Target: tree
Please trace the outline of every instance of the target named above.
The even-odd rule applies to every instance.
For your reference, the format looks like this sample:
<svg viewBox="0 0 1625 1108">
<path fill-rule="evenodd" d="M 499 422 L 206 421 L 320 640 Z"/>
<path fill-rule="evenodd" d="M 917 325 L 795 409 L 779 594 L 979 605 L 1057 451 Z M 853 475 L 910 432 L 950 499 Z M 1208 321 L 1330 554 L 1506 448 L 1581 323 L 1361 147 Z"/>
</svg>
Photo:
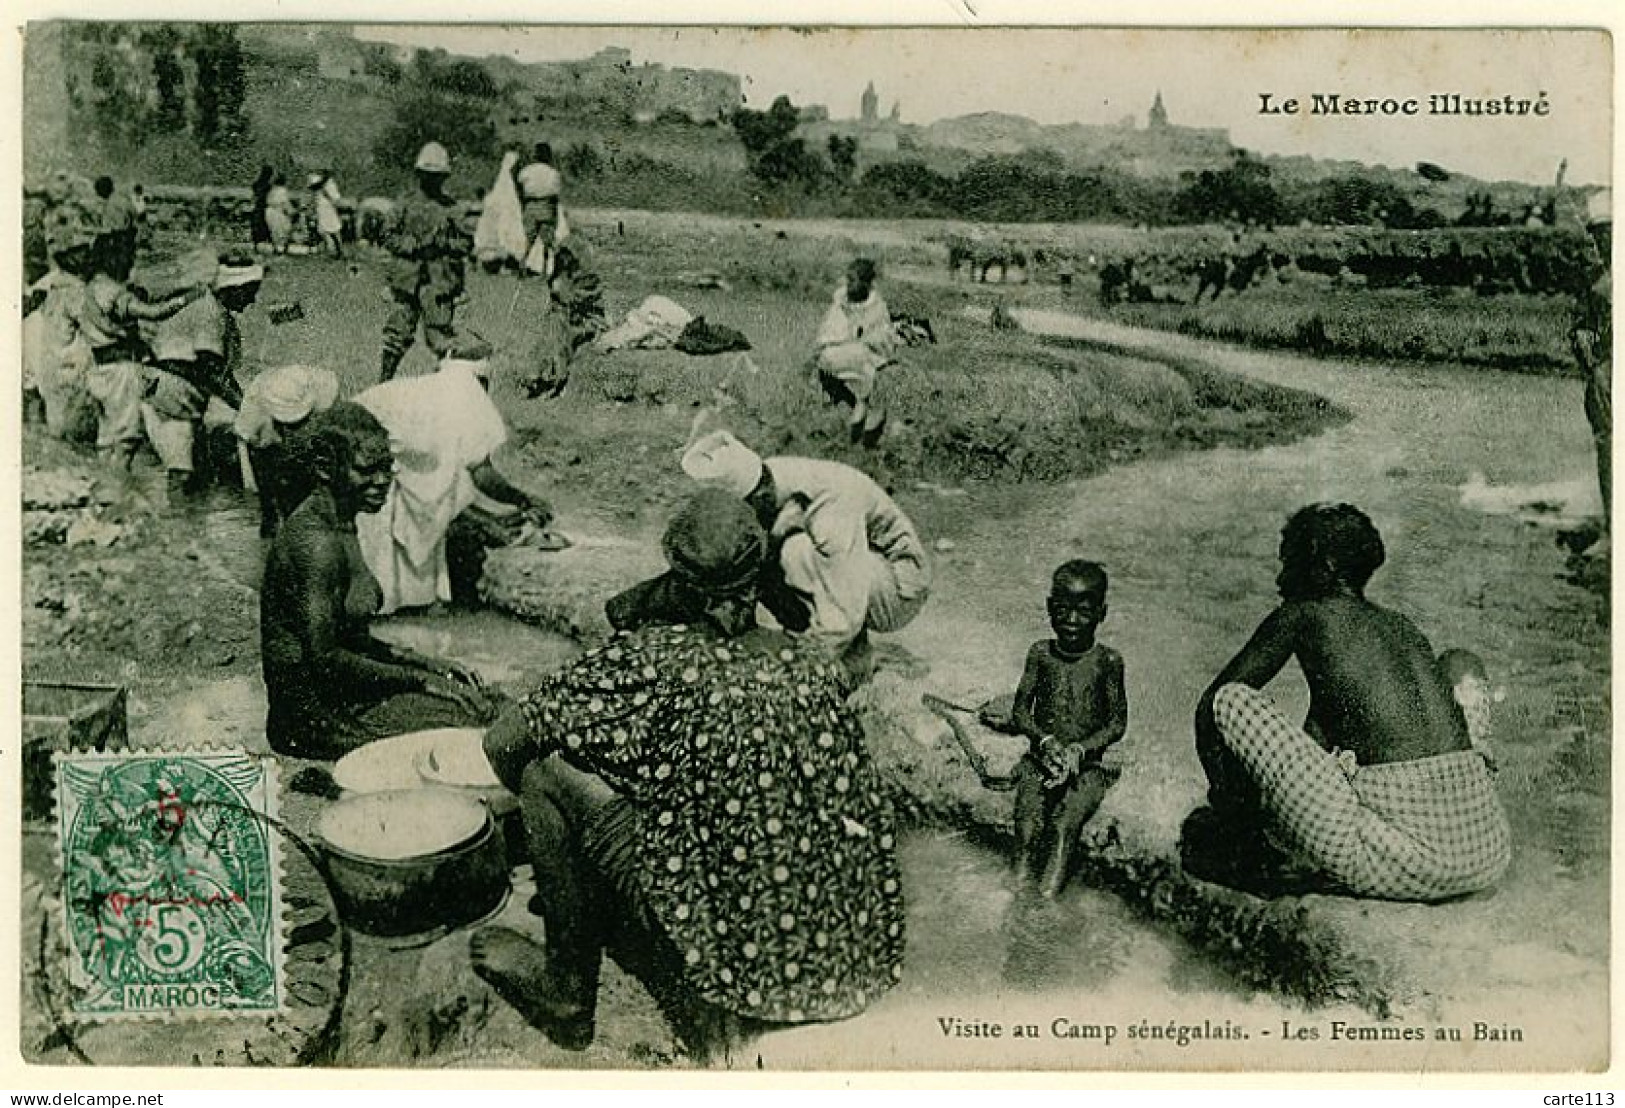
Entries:
<svg viewBox="0 0 1625 1108">
<path fill-rule="evenodd" d="M 194 33 L 192 51 L 196 66 L 196 90 L 194 94 L 197 135 L 207 143 L 241 138 L 247 130 L 244 109 L 246 97 L 246 64 L 235 27 L 227 24 L 200 24 Z"/>
<path fill-rule="evenodd" d="M 803 140 L 794 136 L 801 114 L 786 95 L 777 97 L 766 113 L 741 107 L 733 111 L 730 121 L 745 148 L 750 171 L 763 183 L 773 187 L 795 183 L 812 188 L 828 176 L 828 167 L 816 152 L 807 149 Z"/>
<path fill-rule="evenodd" d="M 576 180 L 588 178 L 598 175 L 603 169 L 603 158 L 595 147 L 588 143 L 578 142 L 567 148 L 561 158 L 561 167 L 568 178 Z"/>
<path fill-rule="evenodd" d="M 856 156 L 858 145 L 855 137 L 836 134 L 830 134 L 827 143 L 830 162 L 836 171 L 842 178 L 850 180 L 856 171 Z"/>
<path fill-rule="evenodd" d="M 1183 219 L 1192 222 L 1218 222 L 1235 221 L 1274 224 L 1282 220 L 1286 210 L 1273 184 L 1269 165 L 1253 158 L 1244 150 L 1238 150 L 1230 165 L 1221 170 L 1205 170 L 1185 182 L 1176 199 L 1176 210 Z"/>
<path fill-rule="evenodd" d="M 877 164 L 867 169 L 861 179 L 861 189 L 872 196 L 885 213 L 919 217 L 950 214 L 951 180 L 919 161 L 907 160 Z"/>
<path fill-rule="evenodd" d="M 187 74 L 182 61 L 182 39 L 174 25 L 158 23 L 145 30 L 141 37 L 142 45 L 152 54 L 152 67 L 157 103 L 155 122 L 160 129 L 171 132 L 178 132 L 186 129 L 188 108 Z"/>
<path fill-rule="evenodd" d="M 480 160 L 490 159 L 498 154 L 498 133 L 487 106 L 472 98 L 455 96 L 435 89 L 418 86 L 403 91 L 396 105 L 393 118 L 380 135 L 375 145 L 375 154 L 380 163 L 404 176 L 424 143 L 432 141 L 441 143 L 451 155 Z"/>
</svg>

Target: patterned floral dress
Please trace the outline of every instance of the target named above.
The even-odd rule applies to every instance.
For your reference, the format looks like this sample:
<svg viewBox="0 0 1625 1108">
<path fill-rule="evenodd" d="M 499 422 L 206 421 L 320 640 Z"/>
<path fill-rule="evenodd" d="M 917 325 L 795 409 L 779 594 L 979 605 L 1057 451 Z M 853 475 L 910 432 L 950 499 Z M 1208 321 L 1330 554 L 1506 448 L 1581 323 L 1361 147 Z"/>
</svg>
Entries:
<svg viewBox="0 0 1625 1108">
<path fill-rule="evenodd" d="M 802 652 L 780 636 L 728 640 L 708 630 L 678 626 L 650 628 L 618 637 L 543 684 L 522 703 L 541 755 L 559 751 L 571 764 L 600 776 L 627 800 L 634 826 L 637 892 L 679 955 L 688 985 L 709 1003 L 755 1019 L 796 1023 L 850 1017 L 891 987 L 902 974 L 904 912 L 894 820 L 856 718 L 845 706 L 841 667 Z"/>
</svg>

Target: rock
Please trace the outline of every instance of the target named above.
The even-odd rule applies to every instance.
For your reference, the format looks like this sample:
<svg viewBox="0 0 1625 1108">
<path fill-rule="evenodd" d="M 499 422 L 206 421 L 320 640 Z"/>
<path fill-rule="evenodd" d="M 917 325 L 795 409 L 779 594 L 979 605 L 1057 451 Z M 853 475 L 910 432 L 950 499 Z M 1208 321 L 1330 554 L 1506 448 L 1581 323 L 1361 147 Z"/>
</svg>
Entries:
<svg viewBox="0 0 1625 1108">
<path fill-rule="evenodd" d="M 946 538 L 938 538 L 934 544 L 934 549 L 939 553 L 947 553 L 956 549 L 956 544 L 953 540 Z"/>
</svg>

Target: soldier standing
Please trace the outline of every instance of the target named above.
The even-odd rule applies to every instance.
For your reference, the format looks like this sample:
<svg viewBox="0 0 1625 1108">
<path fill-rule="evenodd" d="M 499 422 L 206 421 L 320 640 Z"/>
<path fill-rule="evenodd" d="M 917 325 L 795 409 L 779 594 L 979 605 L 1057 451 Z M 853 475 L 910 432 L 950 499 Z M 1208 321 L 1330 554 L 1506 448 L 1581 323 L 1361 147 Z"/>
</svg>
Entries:
<svg viewBox="0 0 1625 1108">
<path fill-rule="evenodd" d="M 395 258 L 390 275 L 391 311 L 384 325 L 380 380 L 390 381 L 414 340 L 421 320 L 426 344 L 438 359 L 448 352 L 455 334 L 453 316 L 465 286 L 465 266 L 473 244 L 460 206 L 444 189 L 450 171 L 448 154 L 441 144 L 430 141 L 420 151 L 415 162 L 419 191 L 401 201 L 393 226 L 385 236 L 384 245 Z"/>
<path fill-rule="evenodd" d="M 1585 381 L 1584 409 L 1593 434 L 1599 485 L 1604 510 L 1605 540 L 1611 531 L 1611 453 L 1612 431 L 1611 383 L 1612 367 L 1612 308 L 1611 285 L 1612 223 L 1611 190 L 1602 190 L 1589 198 L 1587 228 L 1593 253 L 1581 266 L 1583 287 L 1578 295 L 1570 327 L 1570 342 Z M 1611 542 L 1601 542 L 1587 553 L 1600 557 L 1611 549 Z"/>
</svg>

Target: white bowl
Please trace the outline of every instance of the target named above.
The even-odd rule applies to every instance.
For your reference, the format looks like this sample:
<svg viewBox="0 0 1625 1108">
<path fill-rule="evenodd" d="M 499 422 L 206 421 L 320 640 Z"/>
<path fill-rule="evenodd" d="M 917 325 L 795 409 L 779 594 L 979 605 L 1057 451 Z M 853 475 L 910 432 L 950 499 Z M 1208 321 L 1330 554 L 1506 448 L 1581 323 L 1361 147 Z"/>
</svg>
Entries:
<svg viewBox="0 0 1625 1108">
<path fill-rule="evenodd" d="M 483 741 L 483 729 L 446 728 L 412 732 L 375 741 L 348 753 L 336 762 L 332 772 L 335 783 L 347 794 L 363 794 L 423 788 L 425 781 L 417 766 L 421 755 L 446 743 L 473 742 L 477 744 Z"/>
</svg>

